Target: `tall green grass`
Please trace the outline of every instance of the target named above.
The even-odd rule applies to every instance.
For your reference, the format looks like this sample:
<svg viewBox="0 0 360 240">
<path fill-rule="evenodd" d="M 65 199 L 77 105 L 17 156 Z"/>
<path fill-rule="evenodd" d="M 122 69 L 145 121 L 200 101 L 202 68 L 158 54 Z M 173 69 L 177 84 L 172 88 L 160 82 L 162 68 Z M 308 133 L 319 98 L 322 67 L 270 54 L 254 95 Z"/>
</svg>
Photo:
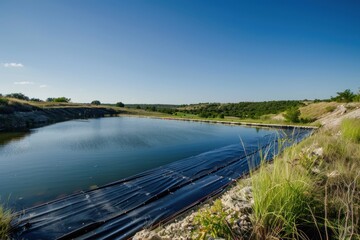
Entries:
<svg viewBox="0 0 360 240">
<path fill-rule="evenodd" d="M 324 159 L 327 163 L 323 170 L 324 178 L 323 186 L 324 192 L 323 199 L 325 207 L 325 224 L 328 230 L 328 235 L 332 235 L 334 239 L 360 239 L 360 119 L 345 119 L 341 125 L 341 136 L 335 136 L 331 132 L 318 137 L 318 142 L 324 149 Z"/>
<path fill-rule="evenodd" d="M 8 235 L 10 230 L 10 227 L 11 215 L 10 211 L 8 211 L 4 210 L 2 206 L 0 206 L 0 239 L 5 240 L 5 239 L 9 239 Z"/>
<path fill-rule="evenodd" d="M 313 211 L 317 204 L 312 194 L 314 190 L 312 178 L 299 164 L 293 162 L 294 153 L 294 149 L 290 149 L 281 157 L 275 158 L 273 164 L 269 165 L 264 164 L 251 176 L 252 180 L 253 194 L 254 201 L 253 210 L 253 224 L 254 234 L 256 239 L 306 239 L 308 228 L 314 224 Z"/>
<path fill-rule="evenodd" d="M 270 164 L 262 163 L 260 168 L 251 173 L 253 200 L 252 226 L 253 232 L 250 239 L 319 239 L 323 240 L 334 239 L 345 240 L 360 239 L 360 119 L 349 119 L 343 121 L 339 129 L 320 130 L 314 135 L 295 146 L 288 148 Z M 201 226 L 203 231 L 214 236 L 223 229 L 225 238 L 229 239 L 235 232 L 228 228 L 229 224 L 224 220 L 225 216 L 218 202 L 217 206 L 213 206 L 211 211 L 203 212 L 198 222 Z M 337 134 L 341 129 L 341 135 Z"/>
<path fill-rule="evenodd" d="M 339 129 L 321 130 L 313 136 L 300 144 L 288 149 L 270 165 L 262 165 L 258 171 L 252 173 L 252 179 L 254 203 L 254 212 L 253 219 L 255 239 L 266 239 L 270 238 L 285 239 L 360 239 L 360 119 L 348 119 L 343 121 L 340 128 L 341 135 L 335 134 Z M 313 152 L 314 149 L 321 149 L 323 153 L 318 155 Z"/>
<path fill-rule="evenodd" d="M 341 129 L 343 137 L 352 141 L 360 143 L 360 119 L 344 119 L 341 125 Z"/>
</svg>

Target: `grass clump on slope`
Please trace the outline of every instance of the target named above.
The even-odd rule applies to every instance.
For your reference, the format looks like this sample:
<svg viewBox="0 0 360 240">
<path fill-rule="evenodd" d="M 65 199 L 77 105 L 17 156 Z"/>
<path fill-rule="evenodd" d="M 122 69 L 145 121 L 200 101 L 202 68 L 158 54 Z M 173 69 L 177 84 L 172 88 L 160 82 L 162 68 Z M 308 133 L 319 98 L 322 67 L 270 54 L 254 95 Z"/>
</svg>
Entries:
<svg viewBox="0 0 360 240">
<path fill-rule="evenodd" d="M 253 173 L 251 177 L 254 203 L 253 208 L 253 220 L 254 230 L 253 237 L 256 239 L 282 239 L 286 238 L 293 239 L 303 239 L 307 234 L 308 229 L 313 225 L 313 209 L 317 208 L 318 203 L 312 194 L 315 190 L 313 185 L 311 176 L 307 173 L 306 169 L 300 166 L 300 163 L 296 163 L 292 161 L 295 152 L 293 147 L 281 157 L 276 158 L 272 165 L 262 165 L 257 172 Z"/>
<path fill-rule="evenodd" d="M 10 211 L 8 211 L 4 210 L 2 206 L 0 206 L 0 239 L 8 239 L 8 235 L 10 230 L 11 214 Z"/>
<path fill-rule="evenodd" d="M 298 145 L 288 149 L 280 156 L 275 158 L 273 164 L 261 166 L 259 170 L 252 174 L 252 182 L 254 203 L 253 208 L 253 235 L 255 239 L 360 239 L 360 142 L 358 137 L 360 130 L 359 119 L 351 119 L 342 121 L 340 129 L 322 130 Z"/>
<path fill-rule="evenodd" d="M 342 121 L 341 128 L 342 134 L 344 138 L 355 142 L 360 143 L 360 119 L 346 119 Z"/>
</svg>

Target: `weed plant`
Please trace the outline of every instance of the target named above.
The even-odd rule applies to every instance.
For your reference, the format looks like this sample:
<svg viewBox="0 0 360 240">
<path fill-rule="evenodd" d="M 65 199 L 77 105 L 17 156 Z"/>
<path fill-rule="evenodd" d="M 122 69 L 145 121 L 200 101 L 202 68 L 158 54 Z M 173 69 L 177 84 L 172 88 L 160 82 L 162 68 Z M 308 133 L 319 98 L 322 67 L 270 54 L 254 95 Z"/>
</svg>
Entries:
<svg viewBox="0 0 360 240">
<path fill-rule="evenodd" d="M 231 227 L 234 223 L 235 219 L 233 218 L 228 219 L 228 214 L 224 210 L 221 200 L 217 199 L 210 208 L 204 209 L 199 212 L 196 216 L 194 220 L 195 224 L 197 224 L 201 227 L 198 230 L 199 239 L 206 239 L 209 235 L 213 237 L 221 237 L 227 239 L 236 239 L 235 234 Z"/>
</svg>

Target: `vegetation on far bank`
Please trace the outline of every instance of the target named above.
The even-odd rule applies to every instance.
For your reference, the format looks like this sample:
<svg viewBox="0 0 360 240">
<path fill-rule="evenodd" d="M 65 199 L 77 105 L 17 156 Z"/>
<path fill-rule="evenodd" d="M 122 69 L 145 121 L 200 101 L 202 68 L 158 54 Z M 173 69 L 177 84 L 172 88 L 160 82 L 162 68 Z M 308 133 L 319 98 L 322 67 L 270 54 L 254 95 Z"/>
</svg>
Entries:
<svg viewBox="0 0 360 240">
<path fill-rule="evenodd" d="M 114 104 L 102 104 L 99 100 L 95 100 L 87 104 L 72 103 L 70 98 L 63 97 L 53 98 L 49 98 L 45 101 L 34 98 L 30 98 L 21 93 L 6 94 L 4 98 L 0 94 L 0 113 L 11 113 L 18 110 L 25 111 L 32 111 L 37 107 L 41 108 L 58 107 L 105 107 L 117 110 L 121 109 L 123 113 L 130 115 L 163 117 L 170 118 L 201 119 L 206 119 L 224 121 L 279 124 L 289 123 L 294 124 L 311 124 L 316 121 L 318 117 L 328 112 L 335 110 L 339 103 L 346 103 L 360 101 L 360 91 L 357 95 L 348 89 L 342 92 L 338 92 L 336 97 L 332 97 L 329 99 L 322 100 L 284 101 L 248 102 L 230 103 L 205 103 L 185 105 L 145 104 L 125 104 L 121 102 Z M 310 108 L 317 104 L 323 104 L 325 107 L 316 107 L 319 112 L 313 112 Z"/>
</svg>

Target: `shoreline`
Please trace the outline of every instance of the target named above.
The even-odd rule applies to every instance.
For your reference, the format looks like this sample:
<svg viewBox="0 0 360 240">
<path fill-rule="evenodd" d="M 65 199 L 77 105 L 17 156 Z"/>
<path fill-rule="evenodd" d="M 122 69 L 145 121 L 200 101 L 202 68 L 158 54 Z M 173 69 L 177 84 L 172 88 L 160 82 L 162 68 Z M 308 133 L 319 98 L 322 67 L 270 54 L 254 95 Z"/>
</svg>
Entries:
<svg viewBox="0 0 360 240">
<path fill-rule="evenodd" d="M 117 112 L 110 108 L 94 108 L 90 107 L 74 108 L 58 108 L 51 108 L 39 109 L 38 111 L 26 112 L 15 112 L 11 114 L 0 114 L 0 119 L 4 120 L 0 127 L 0 133 L 23 131 L 29 130 L 35 128 L 47 126 L 55 123 L 79 119 L 87 119 L 107 117 L 133 117 L 166 120 L 184 121 L 191 122 L 196 122 L 212 124 L 218 124 L 238 126 L 269 128 L 291 129 L 291 128 L 314 129 L 314 130 L 319 128 L 318 126 L 300 125 L 269 123 L 260 123 L 241 121 L 212 120 L 208 119 L 199 119 L 183 118 L 167 116 L 162 116 L 140 115 Z"/>
<path fill-rule="evenodd" d="M 226 121 L 215 120 L 201 119 L 179 118 L 165 117 L 163 117 L 150 116 L 142 115 L 120 114 L 119 113 L 118 117 L 124 116 L 129 117 L 148 118 L 153 119 L 168 120 L 183 121 L 194 122 L 198 122 L 214 124 L 232 125 L 243 126 L 253 127 L 272 128 L 279 128 L 288 129 L 293 128 L 312 129 L 319 129 L 319 127 L 315 126 L 299 125 L 283 124 L 261 123 L 246 122 L 240 121 L 242 122 Z"/>
<path fill-rule="evenodd" d="M 22 111 L 18 111 L 8 114 L 0 114 L 0 133 L 23 131 L 31 130 L 35 128 L 47 126 L 55 123 L 79 119 L 87 119 L 103 117 L 111 116 L 115 116 L 119 113 L 114 110 L 109 108 L 78 107 L 64 107 L 60 108 L 39 108 L 28 112 Z"/>
</svg>

